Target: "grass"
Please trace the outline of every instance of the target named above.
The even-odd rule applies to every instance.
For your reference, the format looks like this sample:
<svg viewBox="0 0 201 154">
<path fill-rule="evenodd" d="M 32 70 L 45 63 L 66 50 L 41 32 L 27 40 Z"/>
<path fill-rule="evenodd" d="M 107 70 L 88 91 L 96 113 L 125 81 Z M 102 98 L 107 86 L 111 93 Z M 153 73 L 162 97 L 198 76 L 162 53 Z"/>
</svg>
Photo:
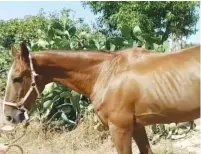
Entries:
<svg viewBox="0 0 201 154">
<path fill-rule="evenodd" d="M 26 135 L 15 143 L 21 146 L 26 154 L 117 154 L 108 131 L 107 130 L 99 131 L 95 129 L 92 121 L 85 120 L 75 129 L 69 132 L 63 131 L 58 132 L 49 130 L 44 132 L 41 125 L 37 122 L 32 122 L 26 131 Z M 174 141 L 166 140 L 162 140 L 157 144 L 151 146 L 155 154 L 198 154 L 200 151 L 199 136 L 200 138 L 199 132 L 191 132 L 185 139 Z M 23 131 L 22 125 L 19 125 L 17 131 L 10 134 L 5 135 L 1 134 L 0 138 L 0 142 L 6 141 L 13 140 L 21 135 Z M 16 148 L 12 148 L 7 154 L 20 154 Z M 133 147 L 133 153 L 139 153 L 139 152 L 134 142 Z M 190 145 L 188 142 L 194 140 L 199 139 L 194 145 Z M 148 134 L 150 134 L 149 128 L 147 127 Z M 189 151 L 189 146 L 191 147 L 191 151 Z"/>
</svg>

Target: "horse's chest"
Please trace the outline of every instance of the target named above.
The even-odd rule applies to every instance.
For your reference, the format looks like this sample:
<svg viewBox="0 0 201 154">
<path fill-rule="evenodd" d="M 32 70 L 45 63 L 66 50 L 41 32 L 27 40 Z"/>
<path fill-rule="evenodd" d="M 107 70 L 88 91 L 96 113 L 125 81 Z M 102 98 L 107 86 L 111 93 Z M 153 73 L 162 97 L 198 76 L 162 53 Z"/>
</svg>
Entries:
<svg viewBox="0 0 201 154">
<path fill-rule="evenodd" d="M 108 110 L 109 106 L 109 102 L 107 102 L 105 96 L 101 95 L 103 97 L 99 97 L 99 95 L 96 96 L 98 97 L 94 97 L 94 99 L 92 101 L 93 106 L 95 111 L 97 115 L 101 121 L 102 123 L 107 124 L 109 111 Z"/>
<path fill-rule="evenodd" d="M 94 99 L 92 101 L 94 108 L 94 109 L 99 117 L 103 123 L 107 124 L 108 120 L 112 120 L 109 118 L 113 117 L 117 117 L 120 114 L 124 115 L 130 113 L 128 114 L 133 114 L 134 112 L 134 105 L 136 97 L 138 93 L 137 92 L 136 93 L 137 87 L 134 81 L 132 79 L 130 82 L 124 78 L 123 77 L 124 81 L 120 78 L 115 78 L 115 79 L 103 89 L 99 88 L 99 89 L 95 95 Z"/>
</svg>

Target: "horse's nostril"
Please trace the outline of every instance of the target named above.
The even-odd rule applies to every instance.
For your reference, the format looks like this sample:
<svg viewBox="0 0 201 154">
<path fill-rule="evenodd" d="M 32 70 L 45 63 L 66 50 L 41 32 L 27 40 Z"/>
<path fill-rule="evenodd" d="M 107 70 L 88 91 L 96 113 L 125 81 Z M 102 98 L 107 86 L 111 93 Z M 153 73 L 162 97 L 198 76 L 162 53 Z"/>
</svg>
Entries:
<svg viewBox="0 0 201 154">
<path fill-rule="evenodd" d="M 24 112 L 21 112 L 19 115 L 20 122 L 21 121 L 23 121 L 25 119 L 24 114 Z"/>
<path fill-rule="evenodd" d="M 6 120 L 8 121 L 12 121 L 12 117 L 10 116 L 6 116 Z"/>
</svg>

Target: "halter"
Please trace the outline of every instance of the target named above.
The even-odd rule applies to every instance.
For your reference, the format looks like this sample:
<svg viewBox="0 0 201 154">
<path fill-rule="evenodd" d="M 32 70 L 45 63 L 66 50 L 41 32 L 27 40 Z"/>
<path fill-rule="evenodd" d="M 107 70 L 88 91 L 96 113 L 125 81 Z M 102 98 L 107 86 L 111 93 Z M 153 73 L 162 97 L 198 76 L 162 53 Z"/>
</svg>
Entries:
<svg viewBox="0 0 201 154">
<path fill-rule="evenodd" d="M 24 105 L 27 99 L 33 91 L 34 90 L 36 91 L 38 98 L 40 95 L 40 93 L 36 84 L 35 76 L 36 77 L 39 75 L 37 74 L 36 73 L 34 69 L 31 55 L 29 54 L 30 69 L 31 71 L 31 79 L 32 81 L 30 89 L 28 91 L 22 100 L 23 101 L 17 102 L 19 103 L 8 102 L 4 100 L 3 103 L 5 105 L 6 105 L 10 106 L 15 107 L 20 110 L 23 110 L 24 112 L 25 121 L 26 120 L 30 119 L 29 118 L 28 114 L 28 110 L 24 107 Z"/>
</svg>

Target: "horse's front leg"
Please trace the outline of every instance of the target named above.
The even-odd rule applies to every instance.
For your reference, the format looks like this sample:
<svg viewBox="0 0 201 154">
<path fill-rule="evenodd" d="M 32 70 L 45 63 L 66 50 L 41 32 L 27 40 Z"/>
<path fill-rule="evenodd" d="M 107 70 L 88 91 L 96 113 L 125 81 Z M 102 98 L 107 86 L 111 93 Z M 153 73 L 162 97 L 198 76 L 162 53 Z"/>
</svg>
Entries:
<svg viewBox="0 0 201 154">
<path fill-rule="evenodd" d="M 118 154 L 132 154 L 132 127 L 122 128 L 112 123 L 109 123 L 109 129 L 115 146 L 117 150 Z"/>
<path fill-rule="evenodd" d="M 133 115 L 132 111 L 127 110 L 127 108 L 119 108 L 121 109 L 115 108 L 117 109 L 112 111 L 114 112 L 110 112 L 108 118 L 108 123 L 110 132 L 115 146 L 118 153 L 119 154 L 132 154 L 132 143 L 133 125 Z"/>
</svg>

